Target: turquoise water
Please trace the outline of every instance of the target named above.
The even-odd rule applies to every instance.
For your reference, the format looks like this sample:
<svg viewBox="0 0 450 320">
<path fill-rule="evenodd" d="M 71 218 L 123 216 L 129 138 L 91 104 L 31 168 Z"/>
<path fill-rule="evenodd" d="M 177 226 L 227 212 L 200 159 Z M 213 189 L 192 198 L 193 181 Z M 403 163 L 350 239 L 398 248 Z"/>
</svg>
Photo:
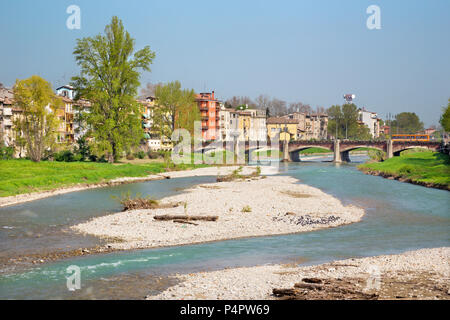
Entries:
<svg viewBox="0 0 450 320">
<path fill-rule="evenodd" d="M 45 264 L 24 273 L 4 275 L 0 277 L 0 298 L 74 298 L 85 297 L 79 293 L 88 290 L 94 293 L 95 298 L 142 298 L 142 292 L 151 292 L 151 287 L 142 279 L 179 272 L 184 273 L 202 270 L 212 270 L 227 267 L 273 263 L 302 258 L 306 264 L 316 264 L 338 259 L 396 253 L 420 248 L 450 246 L 450 217 L 449 208 L 450 200 L 448 191 L 437 190 L 366 175 L 356 170 L 354 164 L 343 164 L 304 162 L 303 163 L 281 164 L 282 174 L 293 176 L 305 183 L 319 188 L 339 198 L 345 203 L 350 203 L 364 207 L 367 213 L 361 222 L 341 227 L 293 235 L 266 237 L 224 241 L 198 245 L 182 246 L 169 248 L 140 250 L 74 258 L 51 264 Z M 66 268 L 70 265 L 78 265 L 81 269 L 82 289 L 77 292 L 69 292 L 66 288 Z M 135 296 L 131 295 L 121 296 L 119 287 L 122 283 L 138 289 Z"/>
</svg>

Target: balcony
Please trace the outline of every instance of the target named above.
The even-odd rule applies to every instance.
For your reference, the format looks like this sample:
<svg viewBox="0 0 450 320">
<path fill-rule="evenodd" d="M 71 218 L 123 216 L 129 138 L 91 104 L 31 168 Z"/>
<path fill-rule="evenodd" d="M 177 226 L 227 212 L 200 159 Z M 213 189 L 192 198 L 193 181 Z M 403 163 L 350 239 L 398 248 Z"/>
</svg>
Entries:
<svg viewBox="0 0 450 320">
<path fill-rule="evenodd" d="M 208 111 L 208 107 L 206 106 L 199 106 L 199 110 L 202 111 Z"/>
<path fill-rule="evenodd" d="M 3 124 L 6 128 L 8 126 L 12 126 L 12 121 L 9 119 L 5 119 L 3 120 Z"/>
</svg>

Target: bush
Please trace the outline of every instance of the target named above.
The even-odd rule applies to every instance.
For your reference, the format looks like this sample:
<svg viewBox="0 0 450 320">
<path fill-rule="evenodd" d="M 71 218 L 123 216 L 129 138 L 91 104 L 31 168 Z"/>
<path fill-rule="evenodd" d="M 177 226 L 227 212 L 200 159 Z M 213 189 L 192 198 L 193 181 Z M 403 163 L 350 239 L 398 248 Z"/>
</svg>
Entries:
<svg viewBox="0 0 450 320">
<path fill-rule="evenodd" d="M 64 150 L 54 154 L 54 160 L 61 162 L 71 162 L 76 161 L 73 153 L 69 150 Z"/>
<path fill-rule="evenodd" d="M 160 157 L 160 154 L 158 152 L 154 151 L 149 151 L 148 154 L 148 158 L 151 159 L 156 159 Z"/>
<path fill-rule="evenodd" d="M 141 151 L 136 152 L 136 153 L 133 155 L 139 159 L 144 159 L 145 157 L 145 152 L 141 150 Z"/>
<path fill-rule="evenodd" d="M 135 158 L 133 154 L 129 153 L 126 155 L 126 159 L 129 160 L 134 160 Z"/>
<path fill-rule="evenodd" d="M 5 160 L 9 160 L 13 159 L 14 153 L 14 148 L 12 147 L 0 147 L 0 159 Z"/>
</svg>

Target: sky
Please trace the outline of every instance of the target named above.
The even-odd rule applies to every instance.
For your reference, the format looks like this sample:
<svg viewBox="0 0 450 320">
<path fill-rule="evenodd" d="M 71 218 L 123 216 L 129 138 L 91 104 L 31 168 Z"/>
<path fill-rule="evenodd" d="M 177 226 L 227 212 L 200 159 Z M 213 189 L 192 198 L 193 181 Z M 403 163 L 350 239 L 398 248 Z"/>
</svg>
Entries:
<svg viewBox="0 0 450 320">
<path fill-rule="evenodd" d="M 113 15 L 117 15 L 136 42 L 136 50 L 148 45 L 157 53 L 149 72 L 141 74 L 141 84 L 179 80 L 184 87 L 200 92 L 214 90 L 218 99 L 225 100 L 233 96 L 249 96 L 254 99 L 261 93 L 290 102 L 300 101 L 315 106 L 329 107 L 334 104 L 343 104 L 343 93 L 356 94 L 355 104 L 377 113 L 380 117 L 405 111 L 417 113 L 426 126 L 437 124 L 443 107 L 447 105 L 450 94 L 450 0 L 303 0 L 280 0 L 276 1 L 254 0 L 193 0 L 189 1 L 161 0 L 40 0 L 0 0 L 0 82 L 9 87 L 18 79 L 24 79 L 36 73 L 51 82 L 54 88 L 67 83 L 80 72 L 72 54 L 77 39 L 102 33 Z M 81 29 L 67 29 L 66 22 L 70 15 L 65 10 L 71 5 L 78 5 L 81 11 Z M 372 4 L 380 7 L 381 29 L 368 30 L 366 23 L 370 15 L 365 10 Z"/>
</svg>

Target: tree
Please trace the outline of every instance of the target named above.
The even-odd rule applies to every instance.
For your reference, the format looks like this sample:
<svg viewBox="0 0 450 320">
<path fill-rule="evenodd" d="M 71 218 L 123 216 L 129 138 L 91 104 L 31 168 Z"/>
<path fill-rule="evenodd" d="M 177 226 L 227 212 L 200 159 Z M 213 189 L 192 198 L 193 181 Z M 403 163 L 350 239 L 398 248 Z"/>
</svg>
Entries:
<svg viewBox="0 0 450 320">
<path fill-rule="evenodd" d="M 345 127 L 345 138 L 348 139 L 351 135 L 352 137 L 356 138 L 358 130 L 358 122 L 357 124 L 358 116 L 358 110 L 356 105 L 354 104 L 344 104 L 342 107 L 342 117 L 343 123 L 342 123 Z"/>
<path fill-rule="evenodd" d="M 178 80 L 164 85 L 158 85 L 155 90 L 155 93 L 157 106 L 154 110 L 154 121 L 153 130 L 157 132 L 168 139 L 170 139 L 174 130 L 182 128 L 188 130 L 192 135 L 194 128 L 194 122 L 200 120 L 200 113 L 196 101 L 196 95 L 193 89 L 181 89 L 181 84 Z"/>
<path fill-rule="evenodd" d="M 445 132 L 450 132 L 450 98 L 448 101 L 448 104 L 446 108 L 444 106 L 443 110 L 443 114 L 442 114 L 440 119 L 440 123 L 443 128 Z"/>
<path fill-rule="evenodd" d="M 307 104 L 303 104 L 302 102 L 296 102 L 294 103 L 290 103 L 288 110 L 287 109 L 288 113 L 298 112 L 307 114 L 311 114 L 313 110 L 312 110 L 311 106 Z"/>
<path fill-rule="evenodd" d="M 255 108 L 257 106 L 256 105 L 252 100 L 252 99 L 247 96 L 234 96 L 230 99 L 227 99 L 225 102 L 226 105 L 230 107 L 235 108 L 240 105 L 248 105 L 250 109 L 251 108 Z"/>
<path fill-rule="evenodd" d="M 77 94 L 77 99 L 83 97 L 91 102 L 91 111 L 86 116 L 86 121 L 90 130 L 89 134 L 93 137 L 94 148 L 98 153 L 107 154 L 109 162 L 114 162 L 124 150 L 128 150 L 139 143 L 143 136 L 141 121 L 140 108 L 135 99 L 139 85 L 139 70 L 151 71 L 149 67 L 155 56 L 148 46 L 134 53 L 135 41 L 124 28 L 121 19 L 113 17 L 110 24 L 105 27 L 105 35 L 100 34 L 94 37 L 89 37 L 77 40 L 77 44 L 74 51 L 75 59 L 81 70 L 80 76 L 72 77 L 73 85 Z"/>
<path fill-rule="evenodd" d="M 340 127 L 343 123 L 341 121 L 343 117 L 341 109 L 341 106 L 337 105 L 332 105 L 331 107 L 327 109 L 327 113 L 329 117 L 328 126 L 328 131 L 329 133 L 334 135 L 335 139 L 339 139 L 340 135 L 341 136 Z"/>
<path fill-rule="evenodd" d="M 141 91 L 141 97 L 146 98 L 150 96 L 155 96 L 155 91 L 157 86 L 162 85 L 162 83 L 160 82 L 156 84 L 151 83 L 147 83 L 145 89 L 144 87 Z"/>
<path fill-rule="evenodd" d="M 391 131 L 394 133 L 402 133 L 407 134 L 412 133 L 416 133 L 424 130 L 423 122 L 421 122 L 419 118 L 415 113 L 407 112 L 403 112 L 398 114 L 397 114 L 391 124 Z"/>
<path fill-rule="evenodd" d="M 22 116 L 15 120 L 16 133 L 17 137 L 23 135 L 24 139 L 19 140 L 25 144 L 28 155 L 32 161 L 38 162 L 42 159 L 44 152 L 52 146 L 56 140 L 56 132 L 59 125 L 59 121 L 56 114 L 58 107 L 62 106 L 62 101 L 54 94 L 50 83 L 36 75 L 24 80 L 17 80 L 13 88 L 14 96 L 17 105 L 22 111 Z"/>
</svg>

